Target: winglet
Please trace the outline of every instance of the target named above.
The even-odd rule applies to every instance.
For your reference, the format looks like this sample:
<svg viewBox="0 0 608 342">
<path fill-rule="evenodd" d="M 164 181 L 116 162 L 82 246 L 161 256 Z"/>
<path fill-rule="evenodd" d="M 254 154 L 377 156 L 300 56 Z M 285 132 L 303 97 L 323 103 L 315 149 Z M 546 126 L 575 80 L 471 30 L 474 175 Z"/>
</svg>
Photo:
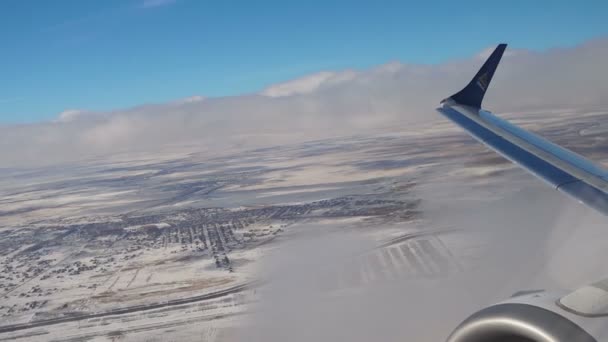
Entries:
<svg viewBox="0 0 608 342">
<path fill-rule="evenodd" d="M 500 61 L 507 44 L 499 44 L 489 57 L 475 76 L 464 89 L 453 95 L 449 98 L 460 104 L 470 106 L 479 109 L 481 108 L 481 104 L 486 91 L 491 81 L 495 71 Z"/>
</svg>

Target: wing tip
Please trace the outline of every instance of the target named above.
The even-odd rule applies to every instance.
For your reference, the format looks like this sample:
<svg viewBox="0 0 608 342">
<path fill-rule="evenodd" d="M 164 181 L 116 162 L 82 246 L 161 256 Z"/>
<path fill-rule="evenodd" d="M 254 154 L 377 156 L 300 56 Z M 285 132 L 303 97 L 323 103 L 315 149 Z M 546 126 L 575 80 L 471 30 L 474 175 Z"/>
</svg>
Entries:
<svg viewBox="0 0 608 342">
<path fill-rule="evenodd" d="M 500 61 L 507 46 L 507 43 L 499 43 L 497 46 L 470 82 L 460 91 L 448 98 L 455 101 L 456 103 L 480 109 L 483 99 L 491 81 L 495 71 Z"/>
</svg>

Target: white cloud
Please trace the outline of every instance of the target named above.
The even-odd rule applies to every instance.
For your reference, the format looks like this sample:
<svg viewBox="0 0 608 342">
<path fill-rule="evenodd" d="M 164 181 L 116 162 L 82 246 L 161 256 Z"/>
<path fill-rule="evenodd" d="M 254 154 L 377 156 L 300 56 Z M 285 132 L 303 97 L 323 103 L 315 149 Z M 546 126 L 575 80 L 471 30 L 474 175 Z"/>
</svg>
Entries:
<svg viewBox="0 0 608 342">
<path fill-rule="evenodd" d="M 329 85 L 334 85 L 351 80 L 357 76 L 356 72 L 348 70 L 348 71 L 335 72 L 325 71 L 309 75 L 282 83 L 273 85 L 261 91 L 259 94 L 270 97 L 280 97 L 296 95 L 310 94 L 324 86 Z"/>
<path fill-rule="evenodd" d="M 434 110 L 440 100 L 459 90 L 479 68 L 480 62 L 474 54 L 470 59 L 435 65 L 415 65 L 393 62 L 366 70 L 326 71 L 268 87 L 258 94 L 218 98 L 206 98 L 195 96 L 163 104 L 150 104 L 128 109 L 93 113 L 80 110 L 71 110 L 61 113 L 55 122 L 28 125 L 0 126 L 0 152 L 3 156 L 0 167 L 38 163 L 56 163 L 102 153 L 159 148 L 170 144 L 195 143 L 202 148 L 221 148 L 229 146 L 252 147 L 370 131 L 380 127 L 405 127 L 411 123 L 442 119 Z M 500 66 L 484 104 L 486 108 L 498 112 L 524 109 L 585 108 L 606 106 L 608 89 L 608 39 L 599 39 L 572 48 L 554 49 L 543 52 L 519 51 L 506 55 Z"/>
<path fill-rule="evenodd" d="M 196 103 L 201 102 L 205 100 L 205 97 L 198 95 L 194 95 L 196 96 L 192 96 L 176 100 L 172 102 L 172 103 L 177 105 L 189 103 Z"/>
<path fill-rule="evenodd" d="M 68 122 L 76 120 L 82 116 L 82 115 L 87 113 L 87 111 L 76 109 L 68 109 L 60 113 L 55 121 L 58 122 Z"/>
</svg>

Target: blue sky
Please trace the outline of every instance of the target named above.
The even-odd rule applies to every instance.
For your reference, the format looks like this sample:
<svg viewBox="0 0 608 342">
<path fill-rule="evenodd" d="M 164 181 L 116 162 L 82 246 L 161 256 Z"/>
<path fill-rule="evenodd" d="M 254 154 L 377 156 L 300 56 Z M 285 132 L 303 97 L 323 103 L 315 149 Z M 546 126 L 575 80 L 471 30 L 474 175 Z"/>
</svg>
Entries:
<svg viewBox="0 0 608 342">
<path fill-rule="evenodd" d="M 570 46 L 608 34 L 605 16 L 608 11 L 608 2 L 604 1 L 381 1 L 305 1 L 101 0 L 5 0 L 0 3 L 0 123 L 18 123 L 50 120 L 66 109 L 108 110 L 148 103 L 158 103 L 195 95 L 214 97 L 256 92 L 266 86 L 317 71 L 351 68 L 363 68 L 396 60 L 406 63 L 433 64 L 456 58 L 465 58 L 499 42 L 508 42 L 512 47 L 540 50 L 560 46 Z"/>
</svg>

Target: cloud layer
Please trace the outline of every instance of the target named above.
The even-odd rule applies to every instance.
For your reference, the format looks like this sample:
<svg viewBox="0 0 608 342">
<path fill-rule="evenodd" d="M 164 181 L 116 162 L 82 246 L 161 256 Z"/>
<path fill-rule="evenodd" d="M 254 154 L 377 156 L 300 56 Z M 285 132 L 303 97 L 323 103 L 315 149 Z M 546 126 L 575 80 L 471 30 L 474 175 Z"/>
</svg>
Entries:
<svg viewBox="0 0 608 342">
<path fill-rule="evenodd" d="M 441 99 L 455 92 L 467 82 L 482 62 L 488 51 L 483 51 L 466 60 L 453 61 L 438 65 L 416 65 L 393 62 L 365 70 L 325 71 L 268 87 L 256 94 L 219 98 L 192 97 L 163 104 L 151 104 L 123 110 L 99 113 L 82 110 L 63 111 L 54 122 L 0 127 L 0 152 L 3 156 L 0 167 L 24 165 L 58 163 L 106 153 L 121 151 L 154 149 L 168 145 L 191 143 L 199 144 L 203 150 L 234 146 L 261 146 L 345 134 L 367 132 L 378 128 L 441 119 L 433 110 Z M 484 106 L 494 111 L 559 108 L 585 108 L 606 106 L 608 99 L 608 69 L 605 62 L 608 58 L 608 38 L 590 41 L 575 47 L 554 49 L 542 52 L 511 50 L 505 56 L 486 99 Z"/>
</svg>

